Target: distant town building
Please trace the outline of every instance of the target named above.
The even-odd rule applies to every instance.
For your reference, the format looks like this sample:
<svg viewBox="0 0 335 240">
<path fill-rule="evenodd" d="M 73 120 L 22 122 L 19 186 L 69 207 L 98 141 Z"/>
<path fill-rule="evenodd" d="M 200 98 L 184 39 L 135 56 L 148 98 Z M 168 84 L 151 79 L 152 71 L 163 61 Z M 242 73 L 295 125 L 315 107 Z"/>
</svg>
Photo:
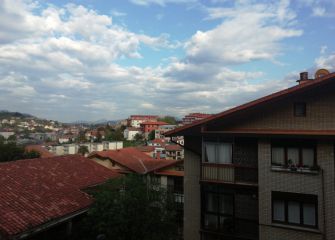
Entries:
<svg viewBox="0 0 335 240">
<path fill-rule="evenodd" d="M 164 139 L 169 140 L 169 138 L 166 138 L 164 135 L 165 132 L 175 129 L 178 126 L 176 125 L 162 125 L 158 127 L 155 131 L 155 139 Z"/>
<path fill-rule="evenodd" d="M 138 134 L 142 134 L 142 132 L 141 128 L 131 127 L 129 127 L 125 129 L 124 132 L 124 138 L 127 140 L 134 140 L 135 135 Z"/>
<path fill-rule="evenodd" d="M 0 132 L 0 135 L 4 137 L 6 139 L 8 139 L 10 136 L 15 135 L 15 132 L 9 131 L 2 131 L 4 132 Z"/>
<path fill-rule="evenodd" d="M 154 115 L 131 115 L 129 119 L 128 120 L 128 126 L 139 128 L 141 123 L 147 122 L 152 121 L 150 122 L 154 122 L 158 120 L 158 116 Z"/>
<path fill-rule="evenodd" d="M 88 150 L 88 154 L 89 153 L 96 151 L 111 150 L 122 149 L 123 147 L 123 142 L 121 141 L 114 141 L 108 142 L 110 141 L 104 141 L 100 143 L 98 143 L 92 142 L 71 144 L 55 145 L 49 146 L 49 150 L 56 155 L 60 155 L 77 154 L 80 146 L 86 146 Z"/>
<path fill-rule="evenodd" d="M 182 124 L 185 125 L 187 125 L 193 123 L 193 122 L 201 120 L 209 117 L 213 115 L 212 114 L 198 113 L 191 113 L 187 115 L 182 119 Z"/>
<path fill-rule="evenodd" d="M 140 126 L 145 138 L 147 139 L 150 132 L 159 128 L 159 126 L 165 125 L 169 125 L 165 122 L 157 121 L 153 122 L 149 121 L 150 122 L 144 122 L 140 124 Z"/>
</svg>

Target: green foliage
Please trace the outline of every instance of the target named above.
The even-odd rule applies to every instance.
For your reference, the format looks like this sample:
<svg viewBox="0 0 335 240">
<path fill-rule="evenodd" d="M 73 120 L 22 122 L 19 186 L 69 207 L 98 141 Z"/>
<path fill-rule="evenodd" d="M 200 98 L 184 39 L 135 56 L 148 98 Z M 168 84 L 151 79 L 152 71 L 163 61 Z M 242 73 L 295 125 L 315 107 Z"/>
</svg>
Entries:
<svg viewBox="0 0 335 240">
<path fill-rule="evenodd" d="M 105 137 L 107 141 L 123 141 L 124 139 L 123 130 L 121 128 L 115 129 L 110 128 L 106 129 L 106 137 Z"/>
<path fill-rule="evenodd" d="M 177 122 L 175 117 L 171 116 L 164 116 L 163 118 L 159 118 L 158 121 L 160 121 L 168 123 L 172 125 L 176 125 Z"/>
<path fill-rule="evenodd" d="M 138 133 L 136 133 L 134 137 L 134 140 L 137 142 L 143 141 L 143 135 Z"/>
<path fill-rule="evenodd" d="M 123 146 L 124 148 L 129 147 L 134 147 L 144 145 L 144 142 L 142 141 L 136 141 L 124 140 L 123 142 Z"/>
<path fill-rule="evenodd" d="M 84 156 L 84 155 L 89 153 L 88 147 L 83 145 L 81 146 L 79 146 L 78 151 L 78 153 Z"/>
<path fill-rule="evenodd" d="M 12 142 L 5 143 L 0 141 L 0 162 L 13 161 L 13 160 L 26 159 L 36 158 L 40 157 L 40 153 L 39 153 L 35 151 L 25 151 L 24 147 L 18 146 L 17 147 L 16 143 Z"/>
<path fill-rule="evenodd" d="M 148 135 L 148 140 L 154 140 L 155 138 L 155 130 L 152 130 Z"/>
<path fill-rule="evenodd" d="M 83 230 L 78 232 L 82 235 L 75 238 L 80 239 L 94 239 L 101 234 L 105 235 L 107 240 L 173 240 L 177 239 L 178 229 L 176 222 L 176 208 L 173 196 L 163 189 L 156 185 L 149 185 L 146 180 L 146 176 L 134 175 L 129 175 L 122 178 L 112 180 L 102 187 L 97 188 L 93 193 L 95 202 L 89 211 L 86 219 L 82 225 Z"/>
</svg>

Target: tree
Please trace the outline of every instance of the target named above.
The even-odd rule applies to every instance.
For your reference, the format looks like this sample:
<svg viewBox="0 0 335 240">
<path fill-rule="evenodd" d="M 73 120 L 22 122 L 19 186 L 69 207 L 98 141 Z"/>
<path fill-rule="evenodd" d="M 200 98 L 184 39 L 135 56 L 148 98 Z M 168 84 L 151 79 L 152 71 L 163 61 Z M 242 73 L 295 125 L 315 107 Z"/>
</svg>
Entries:
<svg viewBox="0 0 335 240">
<path fill-rule="evenodd" d="M 143 141 L 143 135 L 138 133 L 136 133 L 134 137 L 134 140 L 137 142 Z"/>
<path fill-rule="evenodd" d="M 155 130 L 152 130 L 148 135 L 148 140 L 154 140 L 155 138 Z"/>
<path fill-rule="evenodd" d="M 78 153 L 84 156 L 86 156 L 84 155 L 89 153 L 88 147 L 83 145 L 81 146 L 79 146 L 78 151 Z"/>
<path fill-rule="evenodd" d="M 176 125 L 177 122 L 175 117 L 171 116 L 165 116 L 163 117 L 158 119 L 158 121 L 160 121 L 168 123 L 172 125 Z"/>
<path fill-rule="evenodd" d="M 25 151 L 24 147 L 18 146 L 17 146 L 15 142 L 1 143 L 0 141 L 0 162 L 13 161 L 13 160 L 26 159 L 36 158 L 40 157 L 40 153 L 33 150 L 31 151 Z"/>
<path fill-rule="evenodd" d="M 99 235 L 104 235 L 106 240 L 174 240 L 178 238 L 178 234 L 176 220 L 176 208 L 173 196 L 169 194 L 166 190 L 160 188 L 156 185 L 148 184 L 146 176 L 134 175 L 128 175 L 128 176 L 112 180 L 102 187 L 95 189 L 93 193 L 95 201 L 92 207 L 88 212 L 87 217 L 81 225 L 83 230 L 77 232 L 82 236 L 77 236 L 77 239 L 95 239 Z"/>
</svg>

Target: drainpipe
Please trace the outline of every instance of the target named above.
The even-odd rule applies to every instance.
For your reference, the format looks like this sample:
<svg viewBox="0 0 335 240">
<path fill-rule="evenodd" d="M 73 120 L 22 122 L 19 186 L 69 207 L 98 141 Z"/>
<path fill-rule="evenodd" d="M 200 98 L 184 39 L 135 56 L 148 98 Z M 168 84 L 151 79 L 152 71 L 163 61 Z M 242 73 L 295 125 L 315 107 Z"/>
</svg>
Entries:
<svg viewBox="0 0 335 240">
<path fill-rule="evenodd" d="M 324 233 L 323 234 L 323 240 L 327 240 L 327 233 L 326 218 L 326 214 L 325 197 L 325 193 L 324 176 L 324 171 L 325 170 L 321 169 L 321 176 L 322 192 L 322 204 L 323 208 L 322 206 L 323 216 L 323 227 L 324 225 L 323 229 Z"/>
</svg>

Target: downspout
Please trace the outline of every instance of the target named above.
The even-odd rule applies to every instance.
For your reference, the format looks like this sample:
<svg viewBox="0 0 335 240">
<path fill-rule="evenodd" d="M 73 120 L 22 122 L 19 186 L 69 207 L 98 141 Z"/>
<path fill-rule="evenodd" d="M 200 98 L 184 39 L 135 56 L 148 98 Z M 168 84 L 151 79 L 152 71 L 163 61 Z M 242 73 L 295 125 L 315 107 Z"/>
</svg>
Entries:
<svg viewBox="0 0 335 240">
<path fill-rule="evenodd" d="M 323 227 L 324 225 L 323 229 L 324 231 L 323 236 L 323 240 L 327 240 L 326 234 L 327 234 L 326 218 L 326 214 L 325 197 L 325 193 L 324 176 L 324 171 L 325 170 L 321 169 L 321 176 L 322 192 L 322 202 L 323 208 L 322 206 L 323 216 Z"/>
</svg>

